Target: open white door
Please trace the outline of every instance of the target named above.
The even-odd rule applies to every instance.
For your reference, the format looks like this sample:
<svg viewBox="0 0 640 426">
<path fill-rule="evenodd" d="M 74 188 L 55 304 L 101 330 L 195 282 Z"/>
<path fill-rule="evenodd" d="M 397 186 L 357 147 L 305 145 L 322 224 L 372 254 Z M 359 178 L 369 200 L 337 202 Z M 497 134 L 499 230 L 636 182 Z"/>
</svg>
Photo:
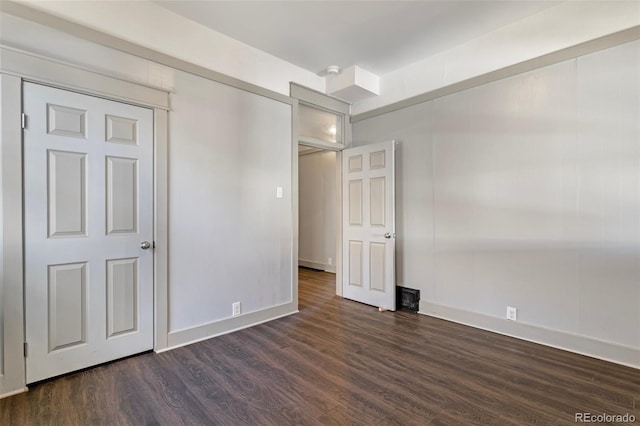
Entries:
<svg viewBox="0 0 640 426">
<path fill-rule="evenodd" d="M 389 310 L 395 310 L 395 160 L 395 141 L 381 143 L 343 150 L 342 156 L 343 182 L 343 297 Z"/>
<path fill-rule="evenodd" d="M 27 125 L 24 131 L 25 273 L 26 333 L 28 347 L 26 370 L 29 383 L 137 353 L 153 349 L 153 112 L 148 109 L 25 82 L 23 96 Z"/>
</svg>

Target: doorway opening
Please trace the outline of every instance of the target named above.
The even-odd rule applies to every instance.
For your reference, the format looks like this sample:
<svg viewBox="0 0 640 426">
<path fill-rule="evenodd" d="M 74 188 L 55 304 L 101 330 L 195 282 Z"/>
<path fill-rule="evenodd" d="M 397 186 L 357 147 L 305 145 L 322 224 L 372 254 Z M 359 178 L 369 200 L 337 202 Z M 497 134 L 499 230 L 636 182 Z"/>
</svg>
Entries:
<svg viewBox="0 0 640 426">
<path fill-rule="evenodd" d="M 299 144 L 298 149 L 298 216 L 299 220 L 298 231 L 299 240 L 298 249 L 299 253 L 298 262 L 299 301 L 301 310 L 307 308 L 305 304 L 316 299 L 312 297 L 301 297 L 308 296 L 315 291 L 326 290 L 325 286 L 336 287 L 336 268 L 339 253 L 338 246 L 340 242 L 338 236 L 340 204 L 339 192 L 340 179 L 339 154 L 335 151 Z"/>
<path fill-rule="evenodd" d="M 293 147 L 297 156 L 295 167 L 297 171 L 296 194 L 297 221 L 296 262 L 294 266 L 306 268 L 305 278 L 316 270 L 318 275 L 324 275 L 324 281 L 334 284 L 335 294 L 342 296 L 342 259 L 343 255 L 342 238 L 342 152 L 351 141 L 350 104 L 344 101 L 291 82 L 290 87 L 290 95 L 295 101 L 293 105 L 293 140 L 297 142 Z M 298 271 L 296 285 L 298 292 L 304 291 L 302 277 Z M 299 296 L 298 303 L 302 303 Z"/>
</svg>

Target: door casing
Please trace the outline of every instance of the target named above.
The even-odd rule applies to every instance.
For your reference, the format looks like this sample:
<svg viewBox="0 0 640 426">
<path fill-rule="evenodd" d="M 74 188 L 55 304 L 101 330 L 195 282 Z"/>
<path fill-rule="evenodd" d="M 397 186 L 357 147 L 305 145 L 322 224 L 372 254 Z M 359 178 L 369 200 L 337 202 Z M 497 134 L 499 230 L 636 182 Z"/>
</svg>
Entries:
<svg viewBox="0 0 640 426">
<path fill-rule="evenodd" d="M 316 141 L 302 141 L 303 145 L 313 146 L 318 148 L 334 150 L 336 154 L 336 195 L 339 201 L 337 205 L 336 240 L 336 295 L 342 296 L 342 240 L 343 236 L 342 227 L 342 171 L 342 149 L 351 143 L 352 127 L 350 121 L 350 104 L 344 101 L 316 91 L 292 82 L 290 86 L 290 95 L 293 99 L 293 128 L 292 157 L 293 161 L 292 178 L 294 233 L 293 249 L 294 253 L 294 285 L 297 293 L 298 281 L 297 277 L 299 236 L 299 200 L 298 193 L 299 189 L 298 152 L 299 136 L 297 119 L 298 115 L 298 103 L 302 102 L 343 116 L 342 120 L 343 126 L 342 140 L 344 144 L 332 144 L 328 142 L 320 143 Z"/>
<path fill-rule="evenodd" d="M 0 398 L 26 391 L 24 320 L 24 301 L 23 206 L 22 179 L 23 170 L 22 143 L 22 82 L 31 82 L 153 109 L 154 159 L 154 239 L 156 246 L 154 257 L 154 350 L 158 352 L 167 347 L 168 322 L 167 309 L 167 195 L 167 167 L 169 90 L 144 85 L 59 61 L 0 46 L 3 59 L 0 84 L 2 84 L 2 104 L 1 125 L 2 143 L 0 160 L 2 167 L 2 217 L 3 227 L 0 256 L 3 264 L 2 310 L 4 317 L 4 372 L 0 366 Z"/>
</svg>

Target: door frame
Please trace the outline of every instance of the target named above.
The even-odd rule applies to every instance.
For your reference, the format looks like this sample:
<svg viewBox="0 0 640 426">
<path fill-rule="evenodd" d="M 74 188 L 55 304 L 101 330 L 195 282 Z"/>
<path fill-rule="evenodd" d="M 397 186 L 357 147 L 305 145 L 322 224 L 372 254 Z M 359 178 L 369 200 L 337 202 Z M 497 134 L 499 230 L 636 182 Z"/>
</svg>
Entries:
<svg viewBox="0 0 640 426">
<path fill-rule="evenodd" d="M 168 253 L 167 216 L 168 194 L 168 129 L 169 91 L 118 77 L 113 77 L 70 64 L 36 55 L 16 49 L 0 46 L 3 63 L 0 72 L 0 82 L 2 90 L 2 110 L 0 125 L 2 140 L 0 159 L 2 167 L 0 204 L 2 223 L 0 253 L 4 281 L 0 287 L 2 311 L 5 318 L 21 318 L 22 322 L 4 321 L 4 346 L 0 345 L 3 353 L 0 360 L 0 397 L 26 391 L 26 372 L 25 344 L 24 275 L 23 200 L 22 110 L 23 82 L 29 82 L 151 109 L 153 113 L 153 212 L 155 249 L 153 255 L 154 270 L 153 274 L 154 350 L 158 351 L 167 347 L 168 325 Z"/>
<path fill-rule="evenodd" d="M 336 213 L 336 257 L 335 261 L 336 271 L 336 295 L 342 296 L 342 240 L 343 236 L 342 227 L 342 150 L 351 146 L 352 128 L 350 119 L 351 109 L 351 104 L 347 102 L 292 82 L 290 86 L 290 95 L 293 99 L 293 106 L 292 153 L 293 161 L 292 174 L 294 233 L 293 261 L 295 270 L 294 279 L 294 287 L 296 291 L 296 301 L 297 297 L 298 280 L 297 273 L 299 258 L 299 178 L 298 145 L 301 144 L 327 150 L 336 151 L 336 195 L 338 199 Z M 342 138 L 343 144 L 337 144 L 300 137 L 297 124 L 298 106 L 301 103 L 342 116 L 343 129 Z"/>
</svg>

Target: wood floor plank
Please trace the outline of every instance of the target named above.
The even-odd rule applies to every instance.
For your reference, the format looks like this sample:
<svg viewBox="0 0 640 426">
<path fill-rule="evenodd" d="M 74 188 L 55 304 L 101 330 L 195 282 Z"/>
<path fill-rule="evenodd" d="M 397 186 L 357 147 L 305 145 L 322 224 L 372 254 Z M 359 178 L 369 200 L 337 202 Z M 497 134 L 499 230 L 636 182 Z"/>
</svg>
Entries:
<svg viewBox="0 0 640 426">
<path fill-rule="evenodd" d="M 640 422 L 640 370 L 629 368 L 426 316 L 405 312 L 380 312 L 375 308 L 335 296 L 335 275 L 301 268 L 299 272 L 299 314 L 160 354 L 149 353 L 100 366 L 32 386 L 29 392 L 0 400 L 0 425 L 178 425 L 187 424 L 247 426 L 251 425 L 565 425 L 574 424 L 575 412 L 631 414 Z"/>
</svg>

